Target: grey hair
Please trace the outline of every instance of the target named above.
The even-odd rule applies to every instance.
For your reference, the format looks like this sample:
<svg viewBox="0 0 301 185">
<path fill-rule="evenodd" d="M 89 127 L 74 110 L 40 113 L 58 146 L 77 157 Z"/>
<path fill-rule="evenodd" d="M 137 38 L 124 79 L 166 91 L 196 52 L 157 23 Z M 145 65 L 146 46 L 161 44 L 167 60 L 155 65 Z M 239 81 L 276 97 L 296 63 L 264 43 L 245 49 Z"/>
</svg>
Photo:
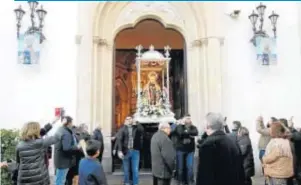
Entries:
<svg viewBox="0 0 301 185">
<path fill-rule="evenodd" d="M 249 130 L 245 127 L 241 127 L 238 132 L 239 133 L 242 135 L 249 135 Z"/>
<path fill-rule="evenodd" d="M 79 125 L 79 129 L 82 131 L 86 131 L 84 130 L 88 129 L 88 125 L 84 123 L 83 123 Z"/>
<path fill-rule="evenodd" d="M 213 113 L 211 112 L 206 115 L 207 125 L 207 127 L 215 131 L 218 131 L 223 130 L 224 126 L 224 116 L 223 118 L 222 114 L 218 113 Z"/>
<path fill-rule="evenodd" d="M 160 130 L 167 128 L 170 128 L 170 124 L 167 122 L 160 122 L 158 128 Z"/>
</svg>

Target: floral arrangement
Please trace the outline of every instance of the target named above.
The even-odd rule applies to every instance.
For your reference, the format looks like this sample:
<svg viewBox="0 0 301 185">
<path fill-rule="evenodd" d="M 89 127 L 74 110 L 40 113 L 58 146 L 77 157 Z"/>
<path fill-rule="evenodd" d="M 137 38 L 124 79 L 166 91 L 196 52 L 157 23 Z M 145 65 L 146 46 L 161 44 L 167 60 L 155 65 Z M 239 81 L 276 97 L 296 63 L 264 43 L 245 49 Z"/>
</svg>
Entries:
<svg viewBox="0 0 301 185">
<path fill-rule="evenodd" d="M 167 103 L 166 98 L 165 96 L 162 96 L 161 99 L 157 105 L 150 105 L 148 102 L 147 98 L 146 98 L 142 96 L 142 97 L 139 103 L 138 108 L 138 114 L 143 117 L 157 117 L 161 116 L 168 115 L 171 113 L 169 104 Z"/>
</svg>

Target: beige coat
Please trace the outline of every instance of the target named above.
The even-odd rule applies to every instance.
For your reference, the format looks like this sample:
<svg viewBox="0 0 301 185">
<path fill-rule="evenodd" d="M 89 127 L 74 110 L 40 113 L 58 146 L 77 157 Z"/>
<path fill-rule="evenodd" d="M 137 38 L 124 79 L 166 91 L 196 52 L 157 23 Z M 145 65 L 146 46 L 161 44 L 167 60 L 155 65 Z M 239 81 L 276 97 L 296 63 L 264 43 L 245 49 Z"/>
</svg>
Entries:
<svg viewBox="0 0 301 185">
<path fill-rule="evenodd" d="M 271 138 L 270 135 L 269 128 L 265 128 L 264 124 L 262 123 L 264 122 L 257 121 L 256 128 L 257 132 L 261 135 L 260 136 L 258 144 L 258 149 L 261 150 L 265 150 Z"/>
<path fill-rule="evenodd" d="M 266 176 L 277 178 L 288 178 L 293 176 L 294 175 L 293 162 L 293 156 L 289 140 L 285 139 L 276 138 L 271 140 L 267 147 L 266 153 L 262 159 L 263 163 L 265 177 Z"/>
</svg>

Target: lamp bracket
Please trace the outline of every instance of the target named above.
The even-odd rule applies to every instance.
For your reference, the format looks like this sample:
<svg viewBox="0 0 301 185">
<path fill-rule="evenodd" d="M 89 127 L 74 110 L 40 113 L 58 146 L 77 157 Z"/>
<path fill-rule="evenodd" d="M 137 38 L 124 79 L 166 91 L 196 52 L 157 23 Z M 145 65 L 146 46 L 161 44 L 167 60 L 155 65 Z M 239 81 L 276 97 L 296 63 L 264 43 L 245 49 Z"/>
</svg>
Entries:
<svg viewBox="0 0 301 185">
<path fill-rule="evenodd" d="M 253 37 L 251 38 L 250 42 L 253 43 L 253 44 L 256 48 L 256 38 L 259 37 L 269 37 L 269 36 L 265 31 L 261 30 L 262 31 L 258 30 L 260 31 L 255 32 Z"/>
</svg>

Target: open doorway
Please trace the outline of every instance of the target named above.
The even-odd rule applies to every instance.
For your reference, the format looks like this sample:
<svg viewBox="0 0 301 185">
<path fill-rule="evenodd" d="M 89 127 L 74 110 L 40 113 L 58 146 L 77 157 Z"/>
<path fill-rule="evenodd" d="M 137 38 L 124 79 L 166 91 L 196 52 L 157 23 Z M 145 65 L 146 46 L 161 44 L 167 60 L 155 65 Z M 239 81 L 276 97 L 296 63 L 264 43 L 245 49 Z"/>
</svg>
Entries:
<svg viewBox="0 0 301 185">
<path fill-rule="evenodd" d="M 155 49 L 162 53 L 164 46 L 169 45 L 172 49 L 170 53 L 171 59 L 169 73 L 170 71 L 170 91 L 172 110 L 175 114 L 176 118 L 182 117 L 187 111 L 187 88 L 185 46 L 185 41 L 182 35 L 178 31 L 171 29 L 167 29 L 158 21 L 151 19 L 147 19 L 140 22 L 133 28 L 126 29 L 119 32 L 115 38 L 114 67 L 113 89 L 115 89 L 113 96 L 113 118 L 112 133 L 116 133 L 123 123 L 126 116 L 134 114 L 136 111 L 136 93 L 135 84 L 137 84 L 135 60 L 136 56 L 136 46 L 141 44 L 147 50 L 151 44 L 156 48 Z M 157 129 L 157 124 L 147 125 L 143 125 L 146 131 L 143 150 L 140 155 L 140 168 L 147 170 L 151 168 L 150 151 L 150 139 L 152 135 Z M 113 161 L 113 170 L 121 169 L 121 161 L 115 158 Z"/>
</svg>

